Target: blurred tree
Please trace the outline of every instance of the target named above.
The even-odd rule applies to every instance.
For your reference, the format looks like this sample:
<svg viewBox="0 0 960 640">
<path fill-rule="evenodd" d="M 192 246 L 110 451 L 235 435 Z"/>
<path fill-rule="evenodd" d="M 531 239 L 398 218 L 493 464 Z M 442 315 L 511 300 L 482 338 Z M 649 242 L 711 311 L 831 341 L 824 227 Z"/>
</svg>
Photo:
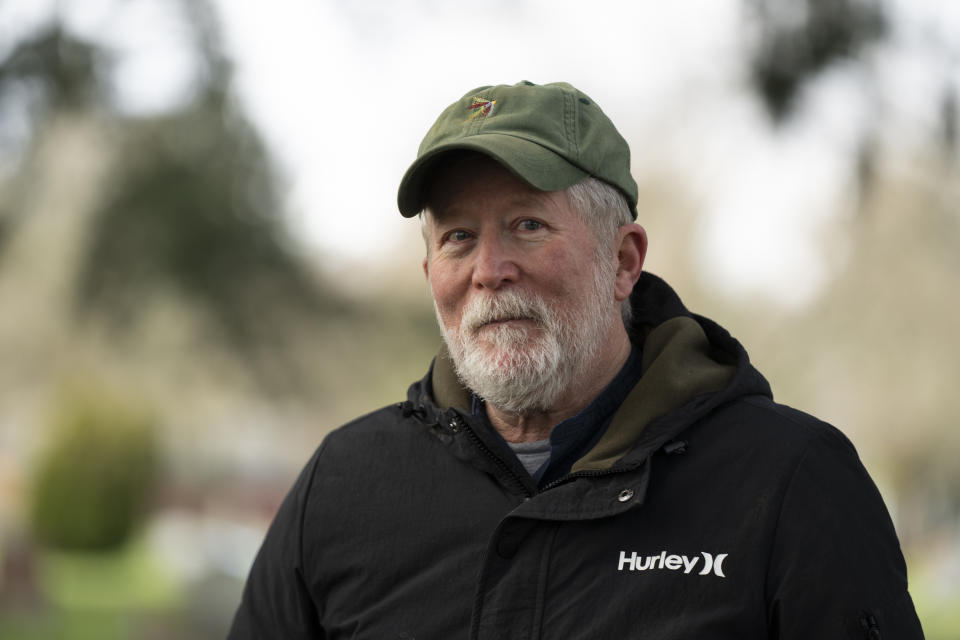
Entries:
<svg viewBox="0 0 960 640">
<path fill-rule="evenodd" d="M 108 76 L 113 56 L 99 44 L 83 40 L 63 28 L 54 16 L 51 25 L 21 41 L 0 64 L 0 116 L 18 111 L 29 113 L 30 137 L 24 156 L 28 158 L 44 125 L 67 112 L 100 120 L 104 141 L 115 159 L 85 233 L 86 243 L 77 266 L 74 308 L 79 317 L 107 322 L 117 336 L 136 325 L 147 302 L 159 292 L 174 292 L 205 317 L 217 342 L 242 355 L 269 383 L 287 387 L 297 376 L 283 373 L 293 362 L 282 347 L 290 322 L 343 312 L 347 305 L 334 293 L 324 289 L 286 235 L 278 180 L 266 148 L 230 94 L 231 66 L 222 53 L 216 17 L 208 0 L 185 0 L 174 5 L 190 35 L 198 69 L 196 85 L 185 104 L 153 117 L 124 115 L 111 101 L 104 79 Z M 0 249 L 23 218 L 30 190 L 39 187 L 28 179 L 16 180 L 0 206 Z M 283 380 L 266 379 L 281 373 Z"/>
<path fill-rule="evenodd" d="M 51 440 L 38 465 L 31 505 L 31 521 L 37 541 L 54 548 L 99 550 L 117 547 L 126 541 L 145 513 L 154 475 L 157 456 L 153 420 L 148 414 L 101 392 L 84 391 L 65 394 L 56 408 Z"/>
<path fill-rule="evenodd" d="M 960 107 L 958 103 L 957 88 L 951 84 L 945 84 L 940 102 L 940 124 L 945 151 L 948 158 L 954 158 L 958 149 L 958 129 L 960 129 Z"/>
<path fill-rule="evenodd" d="M 94 44 L 64 32 L 60 24 L 53 23 L 15 46 L 0 66 L 0 85 L 3 89 L 2 95 L 7 98 L 12 93 L 25 90 L 30 93 L 30 112 L 35 121 L 40 121 L 52 111 L 67 109 L 86 108 L 103 90 L 98 79 L 98 68 L 102 64 L 104 52 Z"/>
<path fill-rule="evenodd" d="M 778 122 L 790 116 L 795 105 L 797 95 L 803 85 L 834 64 L 855 58 L 867 48 L 883 39 L 889 28 L 879 0 L 746 0 L 757 20 L 758 36 L 749 61 L 751 80 L 773 119 Z"/>
<path fill-rule="evenodd" d="M 98 66 L 104 62 L 104 52 L 91 43 L 66 33 L 56 22 L 16 44 L 0 65 L 0 131 L 9 132 L 24 128 L 15 125 L 16 121 L 27 124 L 33 132 L 58 113 L 90 109 L 94 100 L 105 92 L 97 72 Z M 25 195 L 21 193 L 13 193 L 0 204 L 0 252 L 22 219 L 24 209 L 13 204 Z M 9 149 L 2 149 L 8 161 L 14 157 L 21 161 L 23 154 L 12 153 L 13 140 L 0 140 Z"/>
<path fill-rule="evenodd" d="M 745 0 L 754 28 L 754 36 L 747 60 L 748 72 L 751 84 L 775 124 L 783 124 L 795 114 L 803 87 L 811 83 L 828 70 L 842 64 L 851 65 L 864 76 L 868 87 L 875 83 L 875 69 L 868 54 L 872 48 L 890 40 L 893 27 L 885 11 L 883 0 Z M 960 56 L 955 42 L 923 34 L 924 45 L 944 61 L 943 89 L 940 96 L 928 96 L 932 104 L 939 104 L 937 135 L 939 143 L 948 156 L 953 157 L 957 150 L 957 131 L 960 126 L 960 111 L 957 107 L 956 62 Z M 881 123 L 873 122 L 864 127 L 855 153 L 853 178 L 856 182 L 862 204 L 867 203 L 876 181 L 881 146 L 879 142 Z M 878 94 L 871 97 L 874 111 L 882 111 Z"/>
<path fill-rule="evenodd" d="M 283 331 L 281 313 L 307 314 L 338 312 L 343 306 L 331 293 L 324 293 L 285 237 L 275 179 L 265 150 L 254 130 L 230 102 L 222 87 L 210 86 L 184 110 L 146 121 L 128 122 L 118 153 L 119 160 L 102 205 L 94 211 L 88 248 L 80 266 L 76 301 L 78 311 L 105 314 L 119 329 L 134 321 L 141 306 L 160 288 L 170 287 L 203 310 L 230 347 L 255 357 L 258 347 L 273 343 L 274 332 Z"/>
<path fill-rule="evenodd" d="M 879 0 L 746 0 L 756 20 L 756 39 L 748 60 L 750 81 L 775 124 L 782 124 L 794 114 L 801 89 L 834 65 L 863 59 L 862 55 L 870 46 L 878 43 L 886 37 L 889 25 Z M 860 202 L 867 202 L 874 183 L 879 151 L 876 128 L 864 128 L 853 161 L 853 176 Z"/>
</svg>

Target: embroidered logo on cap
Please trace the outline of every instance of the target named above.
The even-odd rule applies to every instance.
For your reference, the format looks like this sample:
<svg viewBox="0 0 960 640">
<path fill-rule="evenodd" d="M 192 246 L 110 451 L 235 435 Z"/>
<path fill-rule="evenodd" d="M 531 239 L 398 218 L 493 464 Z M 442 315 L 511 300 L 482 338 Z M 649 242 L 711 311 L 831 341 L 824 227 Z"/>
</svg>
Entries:
<svg viewBox="0 0 960 640">
<path fill-rule="evenodd" d="M 496 103 L 496 100 L 490 100 L 479 97 L 473 97 L 472 102 L 468 109 L 474 111 L 467 120 L 470 121 L 478 117 L 486 117 L 491 113 Z"/>
</svg>

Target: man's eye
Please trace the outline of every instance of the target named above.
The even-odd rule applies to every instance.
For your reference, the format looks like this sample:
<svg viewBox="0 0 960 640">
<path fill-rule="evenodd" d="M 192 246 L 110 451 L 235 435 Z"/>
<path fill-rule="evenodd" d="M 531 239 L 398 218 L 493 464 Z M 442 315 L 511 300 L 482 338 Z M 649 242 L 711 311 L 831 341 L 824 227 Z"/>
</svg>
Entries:
<svg viewBox="0 0 960 640">
<path fill-rule="evenodd" d="M 462 230 L 456 230 L 449 232 L 446 236 L 447 241 L 459 242 L 464 242 L 470 238 L 469 232 Z"/>
<path fill-rule="evenodd" d="M 535 231 L 540 229 L 544 226 L 540 221 L 529 219 L 521 221 L 520 226 L 523 230 L 528 231 Z"/>
</svg>

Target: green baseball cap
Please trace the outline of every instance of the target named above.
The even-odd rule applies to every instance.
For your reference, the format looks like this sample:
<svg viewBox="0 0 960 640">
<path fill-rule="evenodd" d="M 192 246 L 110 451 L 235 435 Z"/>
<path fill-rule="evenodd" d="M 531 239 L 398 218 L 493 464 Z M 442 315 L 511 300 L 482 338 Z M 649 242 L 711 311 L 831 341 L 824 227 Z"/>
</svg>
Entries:
<svg viewBox="0 0 960 640">
<path fill-rule="evenodd" d="M 514 85 L 483 86 L 473 90 L 445 109 L 423 139 L 416 159 L 403 176 L 398 193 L 398 205 L 403 217 L 414 217 L 424 208 L 423 191 L 428 177 L 449 152 L 459 150 L 475 151 L 491 157 L 534 188 L 543 191 L 562 190 L 591 175 L 618 188 L 626 198 L 636 219 L 637 186 L 630 172 L 629 146 L 610 120 L 593 100 L 568 83 L 535 84 L 525 81 Z"/>
</svg>

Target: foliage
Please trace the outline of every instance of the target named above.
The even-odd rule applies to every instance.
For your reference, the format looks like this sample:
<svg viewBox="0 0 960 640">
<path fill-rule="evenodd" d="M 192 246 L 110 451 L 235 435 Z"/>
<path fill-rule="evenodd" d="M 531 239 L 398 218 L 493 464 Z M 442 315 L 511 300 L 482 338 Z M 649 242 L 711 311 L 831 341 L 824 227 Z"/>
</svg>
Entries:
<svg viewBox="0 0 960 640">
<path fill-rule="evenodd" d="M 773 118 L 779 122 L 790 115 L 798 92 L 802 86 L 831 65 L 854 57 L 869 45 L 882 39 L 886 35 L 888 24 L 878 0 L 748 0 L 759 22 L 759 37 L 750 59 L 750 74 L 752 83 Z"/>
<path fill-rule="evenodd" d="M 52 25 L 22 39 L 0 63 L 0 132 L 4 117 L 16 112 L 29 112 L 30 130 L 16 176 L 0 204 L 0 252 L 31 214 L 32 191 L 45 188 L 31 157 L 56 127 L 46 126 L 65 114 L 96 129 L 109 165 L 102 183 L 95 186 L 94 205 L 70 213 L 84 218 L 83 233 L 74 240 L 79 248 L 71 296 L 76 319 L 103 326 L 117 345 L 135 336 L 151 311 L 151 301 L 171 295 L 201 322 L 197 329 L 202 341 L 238 357 L 256 380 L 271 388 L 292 388 L 300 377 L 292 336 L 297 328 L 313 326 L 326 316 L 343 314 L 349 305 L 322 283 L 287 234 L 280 180 L 264 143 L 231 94 L 231 66 L 221 50 L 218 22 L 208 0 L 172 3 L 171 12 L 179 16 L 198 70 L 190 95 L 167 111 L 147 116 L 122 113 L 104 81 L 117 57 L 104 44 L 79 38 L 52 18 Z"/>
<path fill-rule="evenodd" d="M 154 478 L 157 455 L 154 420 L 147 412 L 101 393 L 87 391 L 66 394 L 56 409 L 51 432 L 51 439 L 37 466 L 31 510 L 31 518 L 36 540 L 52 548 L 93 550 L 116 548 L 127 540 L 143 516 Z"/>
<path fill-rule="evenodd" d="M 185 110 L 150 121 L 129 124 L 115 176 L 102 205 L 93 214 L 89 244 L 80 267 L 76 297 L 78 311 L 96 311 L 124 325 L 136 317 L 136 313 L 158 288 L 169 288 L 206 313 L 232 348 L 247 349 L 268 338 L 257 331 L 277 331 L 274 314 L 279 308 L 306 315 L 336 307 L 329 296 L 321 296 L 317 285 L 284 238 L 275 181 L 260 140 L 242 116 L 230 108 L 223 93 L 212 89 Z"/>
<path fill-rule="evenodd" d="M 32 99 L 31 113 L 35 118 L 46 115 L 45 111 L 86 107 L 95 96 L 106 90 L 100 83 L 98 75 L 105 60 L 104 52 L 95 45 L 65 32 L 60 25 L 54 23 L 18 43 L 0 65 L 0 86 L 7 97 L 19 93 L 28 93 Z"/>
<path fill-rule="evenodd" d="M 67 33 L 57 24 L 52 24 L 18 42 L 0 62 L 0 150 L 5 164 L 14 160 L 18 125 L 25 121 L 35 130 L 55 113 L 93 107 L 96 98 L 106 92 L 97 72 L 107 61 L 101 49 L 90 43 Z M 0 254 L 22 220 L 25 208 L 14 205 L 12 194 L 7 192 L 0 203 Z M 15 194 L 19 187 L 16 183 L 5 187 Z"/>
</svg>

